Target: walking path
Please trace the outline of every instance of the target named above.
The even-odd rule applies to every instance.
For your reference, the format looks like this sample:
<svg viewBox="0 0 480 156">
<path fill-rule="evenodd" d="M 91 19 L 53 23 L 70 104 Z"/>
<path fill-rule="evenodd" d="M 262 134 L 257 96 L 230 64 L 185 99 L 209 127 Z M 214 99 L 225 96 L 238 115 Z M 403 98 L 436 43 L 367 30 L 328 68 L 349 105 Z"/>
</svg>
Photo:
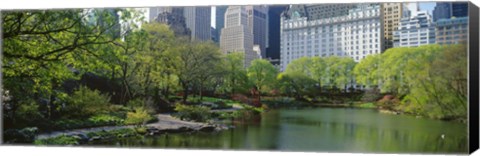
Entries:
<svg viewBox="0 0 480 156">
<path fill-rule="evenodd" d="M 198 129 L 206 125 L 207 124 L 203 123 L 184 121 L 180 120 L 173 117 L 169 114 L 157 114 L 158 122 L 152 123 L 145 125 L 148 127 L 153 127 L 160 130 L 171 129 L 177 129 L 181 127 L 185 127 L 193 129 Z M 44 139 L 53 137 L 57 137 L 63 135 L 85 134 L 92 132 L 107 131 L 123 129 L 128 128 L 134 128 L 134 126 L 130 125 L 128 126 L 107 126 L 101 127 L 87 128 L 70 130 L 62 131 L 57 131 L 49 133 L 45 133 L 37 135 L 35 139 Z"/>
<path fill-rule="evenodd" d="M 194 122 L 188 121 L 184 121 L 173 117 L 169 114 L 157 114 L 158 121 L 154 123 L 147 124 L 146 127 L 149 128 L 154 128 L 158 130 L 166 130 L 173 129 L 186 128 L 198 130 L 204 127 L 209 126 L 205 123 Z M 128 128 L 134 128 L 134 125 L 129 125 L 125 126 L 108 126 L 88 128 L 77 129 L 61 131 L 56 131 L 48 133 L 43 133 L 36 136 L 36 139 L 43 139 L 61 136 L 62 135 L 70 135 L 83 134 L 85 135 L 91 132 L 108 131 L 123 129 Z M 242 107 L 238 105 L 234 105 L 233 108 L 228 109 L 212 110 L 212 112 L 221 112 L 219 111 L 228 112 L 235 111 L 241 109 Z"/>
</svg>

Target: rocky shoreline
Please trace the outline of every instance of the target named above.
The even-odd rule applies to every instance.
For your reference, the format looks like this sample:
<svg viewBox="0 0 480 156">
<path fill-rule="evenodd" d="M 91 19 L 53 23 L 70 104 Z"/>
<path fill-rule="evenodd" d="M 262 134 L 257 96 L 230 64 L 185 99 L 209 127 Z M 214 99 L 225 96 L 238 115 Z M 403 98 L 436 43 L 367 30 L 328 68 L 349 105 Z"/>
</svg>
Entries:
<svg viewBox="0 0 480 156">
<path fill-rule="evenodd" d="M 149 136 L 158 135 L 178 133 L 197 132 L 212 132 L 224 130 L 231 128 L 233 128 L 228 126 L 219 124 L 212 124 L 196 122 L 188 121 L 184 121 L 173 117 L 169 114 L 157 114 L 158 122 L 148 124 L 142 127 L 146 131 L 139 132 L 135 126 L 110 126 L 93 128 L 85 129 L 81 129 L 66 131 L 61 131 L 37 135 L 34 140 L 45 140 L 64 136 L 74 138 L 72 139 L 78 140 L 78 144 L 84 144 L 89 142 L 102 140 L 105 139 L 110 139 L 113 137 L 119 138 L 132 136 L 137 135 L 145 135 Z M 101 134 L 95 134 L 97 133 L 103 133 Z"/>
</svg>

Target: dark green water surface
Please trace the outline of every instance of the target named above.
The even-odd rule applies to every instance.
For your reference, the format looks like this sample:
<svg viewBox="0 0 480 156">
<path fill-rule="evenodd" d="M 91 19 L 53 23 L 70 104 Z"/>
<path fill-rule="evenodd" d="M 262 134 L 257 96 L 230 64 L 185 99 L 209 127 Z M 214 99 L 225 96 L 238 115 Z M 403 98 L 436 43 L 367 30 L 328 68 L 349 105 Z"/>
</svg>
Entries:
<svg viewBox="0 0 480 156">
<path fill-rule="evenodd" d="M 234 124 L 235 128 L 223 131 L 210 133 L 197 132 L 189 134 L 173 134 L 154 136 L 136 137 L 90 143 L 93 145 L 131 147 L 208 149 L 261 150 L 335 152 L 358 152 L 381 153 L 467 153 L 467 124 L 420 118 L 404 115 L 396 115 L 382 114 L 372 109 L 338 108 L 303 108 L 301 109 L 283 109 L 273 110 L 263 113 L 259 119 L 250 123 Z"/>
</svg>

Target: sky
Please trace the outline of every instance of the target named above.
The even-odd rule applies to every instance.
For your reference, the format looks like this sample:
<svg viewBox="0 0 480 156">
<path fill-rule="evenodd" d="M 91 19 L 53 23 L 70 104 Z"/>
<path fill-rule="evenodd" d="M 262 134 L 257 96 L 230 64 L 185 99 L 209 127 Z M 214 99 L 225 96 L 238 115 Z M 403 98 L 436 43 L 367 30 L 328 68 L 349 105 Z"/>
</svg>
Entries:
<svg viewBox="0 0 480 156">
<path fill-rule="evenodd" d="M 436 4 L 435 2 L 423 2 L 419 3 L 420 10 L 427 10 L 430 14 L 431 16 L 432 14 L 432 12 Z M 216 20 L 215 15 L 216 17 L 216 11 L 215 7 L 212 6 L 211 9 L 211 27 L 214 27 L 215 29 L 215 24 Z"/>
</svg>

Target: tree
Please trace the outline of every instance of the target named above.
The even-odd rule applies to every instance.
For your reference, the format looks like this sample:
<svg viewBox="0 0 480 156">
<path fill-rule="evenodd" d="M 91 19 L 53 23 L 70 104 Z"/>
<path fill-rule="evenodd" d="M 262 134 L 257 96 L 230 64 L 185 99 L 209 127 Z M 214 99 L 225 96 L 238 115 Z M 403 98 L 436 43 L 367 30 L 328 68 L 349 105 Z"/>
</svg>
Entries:
<svg viewBox="0 0 480 156">
<path fill-rule="evenodd" d="M 311 92 L 315 85 L 315 81 L 309 77 L 302 73 L 296 72 L 285 72 L 278 74 L 277 79 L 280 85 L 280 86 L 282 93 L 291 96 L 295 97 L 297 99 L 303 99 L 303 96 L 307 95 Z"/>
<path fill-rule="evenodd" d="M 247 70 L 247 74 L 248 78 L 252 81 L 256 89 L 262 92 L 266 92 L 265 88 L 272 88 L 275 83 L 277 71 L 276 69 L 269 61 L 261 59 L 255 59 L 257 60 L 253 60 L 250 66 Z"/>
<path fill-rule="evenodd" d="M 226 72 L 225 79 L 223 84 L 223 88 L 229 91 L 231 95 L 233 95 L 239 90 L 247 90 L 249 85 L 248 79 L 245 68 L 244 67 L 244 53 L 240 52 L 233 52 L 228 54 L 227 53 L 225 60 L 225 68 Z"/>
<path fill-rule="evenodd" d="M 354 75 L 355 75 L 356 81 L 358 84 L 365 85 L 369 87 L 373 87 L 377 86 L 379 78 L 379 74 L 378 70 L 381 59 L 381 55 L 377 54 L 373 54 L 375 55 L 369 55 L 365 57 L 367 58 L 362 59 L 355 67 L 353 71 Z"/>
<path fill-rule="evenodd" d="M 190 41 L 190 43 L 187 39 L 183 39 L 177 42 L 178 44 L 176 48 L 179 60 L 179 63 L 176 69 L 178 70 L 178 76 L 180 84 L 183 90 L 183 101 L 185 104 L 189 94 L 190 88 L 203 76 L 210 73 L 215 64 L 221 62 L 221 54 L 219 50 L 213 47 L 212 43 L 200 43 L 196 41 Z"/>
<path fill-rule="evenodd" d="M 102 62 L 99 59 L 111 54 L 103 51 L 96 51 L 101 45 L 110 44 L 119 38 L 115 33 L 119 24 L 114 12 L 122 12 L 125 10 L 103 10 L 101 9 L 88 12 L 78 9 L 75 10 L 64 10 L 5 12 L 2 15 L 3 27 L 3 38 L 4 48 L 2 62 L 4 86 L 13 96 L 12 102 L 13 106 L 11 110 L 13 114 L 18 107 L 13 104 L 23 103 L 21 101 L 44 98 L 48 99 L 49 110 L 50 114 L 55 111 L 57 107 L 54 103 L 56 98 L 66 97 L 59 87 L 66 79 L 78 79 L 81 74 L 93 68 L 101 67 Z M 98 17 L 94 20 L 88 16 Z"/>
</svg>

